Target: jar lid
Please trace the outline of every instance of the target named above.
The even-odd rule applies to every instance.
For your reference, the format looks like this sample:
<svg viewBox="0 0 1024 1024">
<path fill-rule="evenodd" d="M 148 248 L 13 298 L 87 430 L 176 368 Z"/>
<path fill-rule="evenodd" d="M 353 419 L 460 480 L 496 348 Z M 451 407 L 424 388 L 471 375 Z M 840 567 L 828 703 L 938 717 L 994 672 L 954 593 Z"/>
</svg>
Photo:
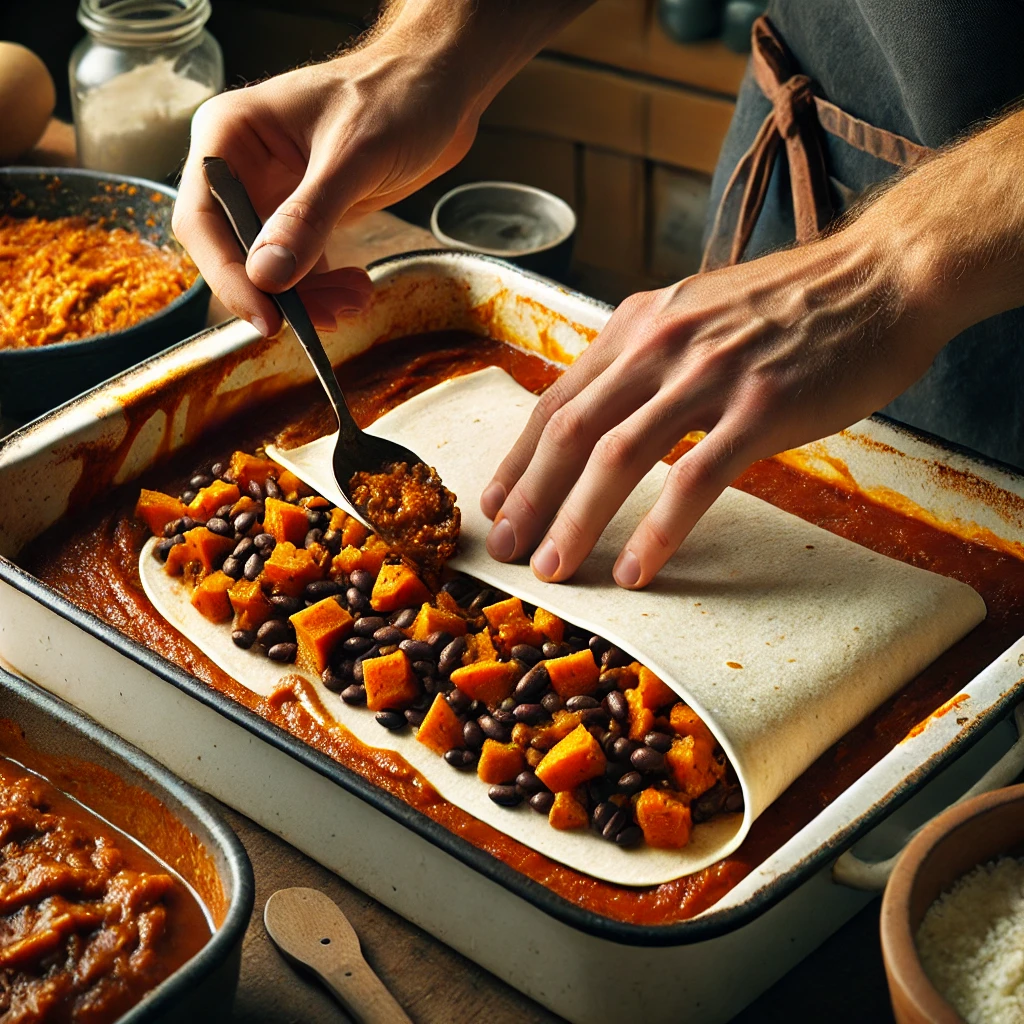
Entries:
<svg viewBox="0 0 1024 1024">
<path fill-rule="evenodd" d="M 77 16 L 79 23 L 92 35 L 106 42 L 122 45 L 151 46 L 182 41 L 198 34 L 203 28 L 211 13 L 210 0 L 80 0 Z"/>
</svg>

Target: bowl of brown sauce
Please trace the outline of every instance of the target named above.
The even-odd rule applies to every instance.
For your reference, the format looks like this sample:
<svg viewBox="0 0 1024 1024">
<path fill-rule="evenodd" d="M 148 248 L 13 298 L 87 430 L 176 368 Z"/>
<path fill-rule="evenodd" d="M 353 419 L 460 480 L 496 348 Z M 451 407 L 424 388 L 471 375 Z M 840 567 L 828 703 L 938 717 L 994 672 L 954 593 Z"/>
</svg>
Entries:
<svg viewBox="0 0 1024 1024">
<path fill-rule="evenodd" d="M 0 416 L 19 421 L 41 414 L 131 366 L 192 335 L 205 325 L 210 292 L 171 231 L 171 217 L 176 191 L 166 185 L 130 177 L 78 169 L 0 168 Z"/>
</svg>

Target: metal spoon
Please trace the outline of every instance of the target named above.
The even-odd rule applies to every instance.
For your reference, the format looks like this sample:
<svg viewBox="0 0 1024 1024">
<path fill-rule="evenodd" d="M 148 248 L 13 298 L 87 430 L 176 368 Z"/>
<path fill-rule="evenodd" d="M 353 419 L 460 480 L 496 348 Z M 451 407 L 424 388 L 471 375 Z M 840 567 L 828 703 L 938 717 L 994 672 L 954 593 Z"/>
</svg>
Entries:
<svg viewBox="0 0 1024 1024">
<path fill-rule="evenodd" d="M 325 893 L 309 888 L 288 888 L 273 893 L 265 905 L 264 924 L 271 939 L 287 959 L 297 962 L 312 970 L 361 1024 L 411 1024 L 409 1018 L 363 957 L 358 937 L 345 915 Z"/>
<path fill-rule="evenodd" d="M 350 481 L 357 472 L 386 472 L 395 464 L 406 463 L 410 468 L 423 460 L 404 446 L 362 431 L 354 421 L 329 359 L 299 294 L 293 288 L 281 293 L 268 293 L 302 345 L 328 397 L 339 424 L 339 432 L 333 455 L 333 471 L 339 488 L 368 525 L 377 530 L 377 525 L 368 520 L 365 504 L 353 502 Z M 263 226 L 244 186 L 232 173 L 226 161 L 217 157 L 204 157 L 203 167 L 209 189 L 224 210 L 245 253 L 249 252 Z"/>
</svg>

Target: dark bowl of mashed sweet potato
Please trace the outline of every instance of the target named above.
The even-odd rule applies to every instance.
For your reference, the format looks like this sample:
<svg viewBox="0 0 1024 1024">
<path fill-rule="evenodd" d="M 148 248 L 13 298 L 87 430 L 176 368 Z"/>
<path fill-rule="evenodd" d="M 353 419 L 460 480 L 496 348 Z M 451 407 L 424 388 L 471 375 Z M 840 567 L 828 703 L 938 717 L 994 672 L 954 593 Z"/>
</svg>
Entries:
<svg viewBox="0 0 1024 1024">
<path fill-rule="evenodd" d="M 17 421 L 38 415 L 202 329 L 209 304 L 209 290 L 173 236 L 170 222 L 176 190 L 163 185 L 135 178 L 77 169 L 0 168 L 0 416 Z"/>
</svg>

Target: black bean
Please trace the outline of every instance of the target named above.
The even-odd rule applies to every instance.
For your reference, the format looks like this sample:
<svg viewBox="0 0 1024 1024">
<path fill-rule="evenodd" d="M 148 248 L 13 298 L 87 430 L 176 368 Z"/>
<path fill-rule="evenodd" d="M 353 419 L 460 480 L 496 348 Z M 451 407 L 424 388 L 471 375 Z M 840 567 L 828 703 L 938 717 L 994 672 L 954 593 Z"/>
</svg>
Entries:
<svg viewBox="0 0 1024 1024">
<path fill-rule="evenodd" d="M 639 771 L 630 771 L 620 777 L 617 787 L 618 791 L 626 795 L 631 795 L 637 792 L 644 787 L 645 783 L 643 778 Z"/>
<path fill-rule="evenodd" d="M 589 729 L 598 729 L 602 735 L 609 724 L 609 715 L 602 707 L 585 709 L 581 714 L 580 720 L 583 725 Z"/>
<path fill-rule="evenodd" d="M 448 631 L 442 630 L 433 632 L 428 635 L 425 642 L 429 644 L 434 652 L 434 657 L 438 656 L 445 647 L 454 640 L 454 636 Z"/>
<path fill-rule="evenodd" d="M 529 669 L 518 682 L 513 692 L 515 699 L 521 703 L 529 703 L 536 702 L 541 695 L 550 685 L 550 678 L 546 668 L 542 663 L 538 663 Z"/>
<path fill-rule="evenodd" d="M 511 728 L 507 725 L 497 721 L 492 715 L 485 714 L 478 717 L 478 723 L 485 736 L 500 743 L 506 743 L 510 741 L 511 737 Z"/>
<path fill-rule="evenodd" d="M 620 779 L 625 772 L 626 766 L 612 760 L 606 760 L 604 775 L 605 780 L 610 786 L 613 792 Z"/>
<path fill-rule="evenodd" d="M 293 642 L 283 642 L 271 646 L 267 651 L 267 657 L 276 662 L 287 663 L 294 662 L 297 652 L 297 644 Z"/>
<path fill-rule="evenodd" d="M 173 538 L 162 538 L 155 546 L 154 550 L 156 555 L 160 561 L 166 561 L 172 547 L 176 545 Z"/>
<path fill-rule="evenodd" d="M 307 519 L 310 528 L 325 528 L 330 518 L 329 513 L 322 509 L 306 508 Z"/>
<path fill-rule="evenodd" d="M 378 724 L 387 729 L 393 731 L 403 728 L 408 724 L 405 716 L 402 712 L 389 710 L 379 711 L 375 714 L 375 719 Z"/>
<path fill-rule="evenodd" d="M 731 812 L 738 812 L 744 809 L 744 802 L 742 790 L 738 787 L 729 793 L 725 800 L 725 810 Z"/>
<path fill-rule="evenodd" d="M 389 625 L 386 625 L 376 629 L 372 635 L 375 642 L 384 645 L 397 645 L 407 638 L 405 633 L 401 630 Z"/>
<path fill-rule="evenodd" d="M 608 822 L 616 812 L 618 810 L 617 805 L 609 801 L 604 801 L 597 804 L 592 814 L 591 820 L 593 825 L 598 831 L 602 831 Z"/>
<path fill-rule="evenodd" d="M 621 829 L 616 835 L 614 840 L 617 845 L 624 848 L 633 848 L 641 844 L 644 838 L 642 830 L 639 826 L 630 824 Z"/>
<path fill-rule="evenodd" d="M 251 511 L 244 511 L 233 518 L 231 525 L 235 533 L 241 535 L 247 535 L 256 524 L 257 518 L 255 513 Z M 260 534 L 259 536 L 269 537 L 272 542 L 265 550 L 266 540 L 259 548 L 267 553 L 276 545 L 276 538 L 269 534 Z"/>
<path fill-rule="evenodd" d="M 210 471 L 212 476 L 218 478 L 222 478 L 227 469 L 227 464 L 220 462 L 215 462 Z"/>
<path fill-rule="evenodd" d="M 604 839 L 613 841 L 618 833 L 629 823 L 629 815 L 627 811 L 622 808 L 616 808 L 612 814 L 601 829 L 601 834 Z"/>
<path fill-rule="evenodd" d="M 596 661 L 599 663 L 604 652 L 609 649 L 611 645 L 609 641 L 602 637 L 594 635 L 589 637 L 588 644 L 589 648 L 593 654 Z"/>
<path fill-rule="evenodd" d="M 631 663 L 633 659 L 618 647 L 613 645 L 604 652 L 601 658 L 601 664 L 602 668 L 609 669 L 625 667 Z"/>
<path fill-rule="evenodd" d="M 532 808 L 540 813 L 547 814 L 549 813 L 554 802 L 554 794 L 549 791 L 543 791 L 533 794 L 529 799 L 529 803 Z"/>
<path fill-rule="evenodd" d="M 249 495 L 257 501 L 262 501 L 264 497 L 264 493 L 263 489 L 257 480 L 254 479 L 249 482 L 247 489 Z"/>
<path fill-rule="evenodd" d="M 570 649 L 567 644 L 548 641 L 542 645 L 542 652 L 545 659 L 553 659 L 565 656 L 571 653 Z"/>
<path fill-rule="evenodd" d="M 308 550 L 312 545 L 319 543 L 323 535 L 323 531 L 318 528 L 312 528 L 306 534 L 302 546 Z"/>
<path fill-rule="evenodd" d="M 617 677 L 615 671 L 602 671 L 599 677 L 598 682 L 597 691 L 602 697 L 611 691 L 617 689 Z"/>
<path fill-rule="evenodd" d="M 466 747 L 472 750 L 479 750 L 482 748 L 485 738 L 484 732 L 476 720 L 471 719 L 464 724 L 463 729 L 463 739 Z"/>
<path fill-rule="evenodd" d="M 458 601 L 475 586 L 472 580 L 462 577 L 457 577 L 444 583 L 440 589 L 448 594 Z"/>
<path fill-rule="evenodd" d="M 384 619 L 379 616 L 363 616 L 354 623 L 353 631 L 357 636 L 372 637 L 376 631 L 382 629 L 385 625 Z"/>
<path fill-rule="evenodd" d="M 338 554 L 343 546 L 343 536 L 341 531 L 334 529 L 328 529 L 323 536 L 321 542 L 326 549 L 333 555 Z"/>
<path fill-rule="evenodd" d="M 210 485 L 213 481 L 212 477 L 204 473 L 198 473 L 190 479 L 189 484 L 190 488 L 197 491 Z"/>
<path fill-rule="evenodd" d="M 498 805 L 508 807 L 514 807 L 521 803 L 523 798 L 521 794 L 514 785 L 508 784 L 490 785 L 488 792 L 489 798 Z"/>
<path fill-rule="evenodd" d="M 239 559 L 244 563 L 247 558 L 255 551 L 255 547 L 252 538 L 246 537 L 237 543 L 231 554 L 232 557 Z"/>
<path fill-rule="evenodd" d="M 229 503 L 221 506 L 215 511 L 214 516 L 217 518 L 230 519 L 230 515 L 233 505 Z"/>
<path fill-rule="evenodd" d="M 332 692 L 339 693 L 349 685 L 351 680 L 351 663 L 348 661 L 348 671 L 347 675 L 342 675 L 336 668 L 331 665 L 326 666 L 321 674 L 321 679 L 325 687 Z"/>
<path fill-rule="evenodd" d="M 229 556 L 225 560 L 221 567 L 221 571 L 234 580 L 239 580 L 243 577 L 244 571 L 244 562 L 240 559 L 233 556 Z"/>
<path fill-rule="evenodd" d="M 293 626 L 285 620 L 278 618 L 272 618 L 263 623 L 257 631 L 257 641 L 266 648 L 285 642 L 293 640 L 294 636 Z"/>
<path fill-rule="evenodd" d="M 372 606 L 369 597 L 358 588 L 349 586 L 345 594 L 345 600 L 349 607 L 350 611 L 364 615 L 371 611 Z"/>
<path fill-rule="evenodd" d="M 417 660 L 412 662 L 413 671 L 422 678 L 428 678 L 436 680 L 437 671 L 435 663 L 430 660 Z M 401 644 L 398 648 L 401 649 Z"/>
<path fill-rule="evenodd" d="M 612 718 L 621 723 L 628 720 L 629 708 L 625 697 L 622 692 L 616 689 L 609 692 L 606 696 L 604 702 L 607 709 Z"/>
<path fill-rule="evenodd" d="M 565 709 L 571 712 L 598 708 L 601 702 L 588 695 L 576 695 L 568 698 L 565 702 Z"/>
<path fill-rule="evenodd" d="M 630 756 L 630 763 L 637 770 L 643 772 L 658 772 L 664 768 L 665 759 L 663 754 L 652 748 L 644 746 L 634 750 Z"/>
<path fill-rule="evenodd" d="M 164 538 L 170 539 L 177 533 L 181 532 L 179 527 L 180 519 L 168 521 L 165 525 L 162 532 Z"/>
<path fill-rule="evenodd" d="M 281 594 L 274 594 L 269 597 L 269 601 L 280 616 L 289 617 L 303 609 L 303 603 L 301 599 L 287 595 Z"/>
<path fill-rule="evenodd" d="M 413 607 L 402 609 L 392 616 L 392 625 L 400 629 L 407 629 L 412 626 L 419 612 L 419 608 Z"/>
<path fill-rule="evenodd" d="M 183 504 L 190 505 L 196 497 L 196 492 L 190 489 L 181 493 L 180 498 Z"/>
<path fill-rule="evenodd" d="M 513 712 L 516 721 L 530 725 L 538 723 L 547 717 L 547 713 L 542 705 L 538 703 L 524 703 L 516 706 Z"/>
<path fill-rule="evenodd" d="M 354 569 L 350 575 L 350 582 L 352 586 L 358 589 L 367 595 L 371 594 L 374 583 L 374 576 L 366 570 L 362 569 Z"/>
<path fill-rule="evenodd" d="M 616 760 L 623 761 L 628 760 L 633 751 L 637 745 L 626 737 L 621 736 L 614 742 L 614 756 Z"/>
<path fill-rule="evenodd" d="M 417 727 L 421 725 L 426 715 L 426 710 L 414 708 L 410 708 L 405 710 L 404 714 L 407 721 L 411 726 Z"/>
<path fill-rule="evenodd" d="M 549 714 L 554 714 L 554 712 L 562 709 L 562 699 L 555 691 L 550 691 L 542 696 L 540 701 L 542 705 Z"/>
<path fill-rule="evenodd" d="M 530 796 L 534 794 L 547 791 L 547 787 L 536 775 L 532 769 L 526 769 L 517 776 L 515 781 L 517 786 L 526 796 Z"/>
<path fill-rule="evenodd" d="M 466 713 L 472 705 L 473 701 L 467 694 L 455 687 L 447 696 L 448 704 L 457 715 L 461 715 Z"/>
<path fill-rule="evenodd" d="M 517 720 L 511 710 L 499 706 L 491 713 L 493 718 L 501 724 L 509 726 L 514 725 Z"/>
<path fill-rule="evenodd" d="M 723 808 L 727 792 L 726 788 L 720 783 L 716 783 L 713 787 L 698 797 L 691 806 L 694 822 L 704 821 L 719 813 Z"/>
<path fill-rule="evenodd" d="M 613 761 L 615 756 L 614 751 L 614 745 L 618 736 L 612 732 L 607 732 L 599 741 L 603 751 L 610 765 Z"/>
<path fill-rule="evenodd" d="M 412 662 L 426 661 L 432 664 L 435 657 L 434 650 L 429 644 L 424 641 L 415 640 L 407 638 L 399 641 L 399 649 L 403 651 Z"/>
<path fill-rule="evenodd" d="M 459 748 L 455 748 L 448 751 L 444 754 L 444 758 L 447 763 L 453 767 L 460 769 L 464 769 L 469 768 L 475 765 L 477 760 L 477 754 L 472 751 Z"/>
<path fill-rule="evenodd" d="M 318 580 L 308 583 L 304 589 L 304 598 L 315 602 L 338 594 L 340 590 L 340 586 L 333 580 Z"/>
<path fill-rule="evenodd" d="M 467 648 L 467 642 L 464 635 L 456 638 L 441 651 L 438 661 L 440 676 L 447 677 L 457 668 L 461 665 L 463 656 Z"/>
<path fill-rule="evenodd" d="M 268 477 L 264 485 L 265 492 L 268 498 L 273 498 L 279 500 L 283 498 L 283 493 L 276 480 L 272 477 Z"/>
<path fill-rule="evenodd" d="M 364 653 L 370 649 L 374 644 L 371 638 L 359 636 L 350 636 L 343 641 L 341 647 L 345 653 L 354 657 Z"/>
<path fill-rule="evenodd" d="M 490 588 L 485 588 L 478 593 L 470 603 L 468 609 L 471 613 L 478 614 L 482 612 L 483 608 L 495 603 L 500 599 L 500 595 L 498 591 Z"/>
<path fill-rule="evenodd" d="M 488 709 L 485 703 L 478 699 L 472 701 L 467 713 L 474 718 L 478 718 L 484 715 L 488 714 Z"/>
<path fill-rule="evenodd" d="M 647 746 L 663 754 L 667 753 L 670 749 L 672 745 L 672 737 L 663 732 L 652 730 L 645 735 L 644 742 Z"/>
<path fill-rule="evenodd" d="M 224 519 L 214 517 L 208 520 L 205 525 L 208 530 L 219 536 L 231 537 L 234 531 L 231 525 Z"/>
<path fill-rule="evenodd" d="M 237 629 L 232 632 L 231 637 L 234 644 L 241 649 L 246 650 L 252 647 L 256 639 L 256 633 L 254 630 L 242 629 Z"/>
<path fill-rule="evenodd" d="M 258 534 L 253 537 L 255 548 L 266 556 L 275 549 L 277 541 L 275 537 L 271 534 L 263 532 Z M 236 517 L 236 530 L 238 530 L 238 520 L 242 517 Z M 245 515 L 250 513 L 242 513 Z"/>
<path fill-rule="evenodd" d="M 365 686 L 353 683 L 341 691 L 341 698 L 347 703 L 353 705 L 361 705 L 366 703 L 366 693 Z"/>
<path fill-rule="evenodd" d="M 533 666 L 539 662 L 543 656 L 541 650 L 537 647 L 527 644 L 517 644 L 510 649 L 511 657 L 521 662 L 528 668 Z"/>
<path fill-rule="evenodd" d="M 250 581 L 254 581 L 259 576 L 263 569 L 264 561 L 258 552 L 254 552 L 245 562 L 244 567 L 243 574 L 246 579 Z"/>
</svg>

